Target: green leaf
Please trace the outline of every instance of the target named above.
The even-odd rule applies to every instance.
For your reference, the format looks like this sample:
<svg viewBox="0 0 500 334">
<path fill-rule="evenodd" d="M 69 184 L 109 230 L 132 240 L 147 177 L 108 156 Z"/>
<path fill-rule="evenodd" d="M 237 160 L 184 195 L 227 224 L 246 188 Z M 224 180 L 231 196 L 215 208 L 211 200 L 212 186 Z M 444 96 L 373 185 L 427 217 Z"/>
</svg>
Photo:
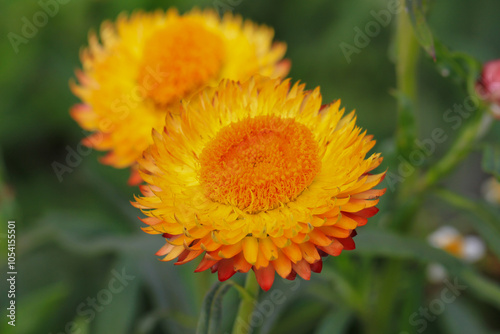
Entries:
<svg viewBox="0 0 500 334">
<path fill-rule="evenodd" d="M 330 312 L 325 316 L 316 329 L 315 334 L 339 334 L 346 333 L 349 325 L 353 317 L 353 315 L 351 311 L 344 309 L 340 309 L 342 310 L 337 310 Z"/>
<path fill-rule="evenodd" d="M 161 310 L 161 309 L 150 313 L 140 318 L 136 322 L 136 328 L 133 334 L 147 334 L 153 332 L 156 326 L 163 320 L 168 319 L 173 320 L 167 324 L 168 332 L 179 332 L 182 330 L 180 326 L 184 327 L 190 331 L 196 326 L 196 322 L 197 318 L 191 316 L 173 309 L 167 310 Z M 173 323 L 176 327 L 171 326 Z"/>
<path fill-rule="evenodd" d="M 117 262 L 112 272 L 106 280 L 102 290 L 97 293 L 97 299 L 102 295 L 110 296 L 110 301 L 102 304 L 102 310 L 99 310 L 95 319 L 95 326 L 92 332 L 96 334 L 117 333 L 126 333 L 131 326 L 135 315 L 141 280 L 137 273 L 137 270 L 134 270 L 134 265 L 132 259 L 124 259 Z M 117 278 L 123 274 L 130 277 L 122 281 Z"/>
<path fill-rule="evenodd" d="M 405 276 L 406 281 L 401 283 L 404 288 L 399 290 L 399 293 L 404 293 L 404 300 L 401 300 L 401 305 L 399 305 L 397 310 L 401 312 L 399 317 L 393 317 L 394 319 L 393 323 L 398 326 L 399 333 L 411 333 L 415 332 L 415 327 L 408 321 L 412 315 L 419 306 L 426 304 L 425 295 L 425 291 L 427 282 L 426 275 L 425 264 L 421 264 L 415 267 L 415 272 L 410 275 Z"/>
<path fill-rule="evenodd" d="M 469 305 L 460 300 L 456 300 L 454 303 L 447 304 L 442 318 L 442 322 L 447 331 L 446 332 L 450 334 L 467 334 L 471 333 L 478 334 L 485 334 L 489 333 L 484 324 L 484 320 L 480 318 L 476 312 L 476 309 L 472 309 Z"/>
<path fill-rule="evenodd" d="M 74 323 L 74 328 L 78 328 L 77 329 L 78 334 L 90 334 L 90 323 L 84 318 L 79 316 L 75 318 Z"/>
<path fill-rule="evenodd" d="M 436 56 L 434 45 L 434 41 L 432 33 L 427 23 L 425 18 L 425 14 L 424 1 L 420 0 L 406 0 L 406 8 L 416 37 L 420 44 L 429 55 L 435 60 Z"/>
<path fill-rule="evenodd" d="M 309 333 L 313 332 L 316 323 L 318 323 L 325 315 L 330 304 L 315 298 L 313 299 L 305 296 L 292 303 L 290 303 L 284 311 L 282 316 L 278 322 L 274 326 L 271 333 L 276 334 L 301 333 Z"/>
<path fill-rule="evenodd" d="M 157 251 L 162 244 L 160 239 L 156 242 L 152 242 L 148 235 L 139 231 L 134 234 L 121 234 L 111 233 L 104 228 L 105 224 L 104 217 L 91 215 L 81 212 L 54 211 L 48 213 L 41 219 L 37 223 L 35 227 L 22 235 L 19 242 L 24 246 L 19 250 L 23 255 L 32 251 L 38 247 L 52 242 L 57 244 L 64 249 L 79 254 L 87 256 L 98 256 L 111 253 L 122 253 L 137 254 L 138 249 L 143 254 L 148 255 Z"/>
<path fill-rule="evenodd" d="M 415 107 L 411 99 L 401 91 L 395 91 L 391 94 L 397 99 L 399 108 L 398 113 L 399 118 L 398 122 L 398 126 L 397 145 L 399 153 L 406 157 L 415 149 L 415 141 L 417 137 L 417 131 L 415 113 Z"/>
<path fill-rule="evenodd" d="M 482 167 L 485 172 L 492 174 L 496 177 L 499 182 L 500 180 L 500 145 L 488 144 L 490 145 L 486 145 L 483 152 Z"/>
<path fill-rule="evenodd" d="M 327 266 L 325 266 L 322 271 L 322 275 L 326 278 L 332 282 L 335 282 L 334 288 L 336 293 L 338 293 L 338 298 L 340 303 L 343 303 L 353 309 L 359 309 L 363 301 L 361 296 L 359 292 L 354 289 L 351 283 L 347 280 L 345 274 L 347 273 Z M 317 294 L 324 294 L 324 290 L 320 289 Z"/>
<path fill-rule="evenodd" d="M 216 282 L 208 293 L 205 297 L 202 308 L 200 316 L 198 321 L 197 334 L 218 334 L 222 331 L 220 330 L 222 319 L 222 300 L 224 296 L 232 285 L 228 282 Z"/>
<path fill-rule="evenodd" d="M 476 59 L 468 54 L 463 52 L 451 51 L 438 40 L 434 40 L 436 56 L 435 63 L 439 73 L 444 77 L 450 78 L 454 82 L 465 87 L 467 89 L 467 93 L 471 96 L 476 96 L 476 81 L 480 74 L 483 65 Z"/>
<path fill-rule="evenodd" d="M 360 232 L 356 238 L 356 252 L 373 256 L 383 256 L 392 258 L 411 259 L 427 263 L 432 262 L 437 262 L 445 266 L 451 276 L 459 278 L 461 282 L 467 286 L 467 292 L 469 290 L 479 298 L 490 303 L 500 309 L 500 285 L 482 276 L 473 268 L 464 262 L 450 254 L 440 249 L 434 248 L 425 242 L 414 238 L 397 235 L 387 231 L 369 229 L 365 229 Z"/>
</svg>

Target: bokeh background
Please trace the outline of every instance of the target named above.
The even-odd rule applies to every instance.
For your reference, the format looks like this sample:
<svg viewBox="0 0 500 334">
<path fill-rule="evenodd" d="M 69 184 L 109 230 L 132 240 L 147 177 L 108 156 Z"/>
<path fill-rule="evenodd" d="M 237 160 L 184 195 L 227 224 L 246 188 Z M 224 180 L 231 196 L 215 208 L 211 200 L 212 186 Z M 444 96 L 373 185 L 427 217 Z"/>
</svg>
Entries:
<svg viewBox="0 0 500 334">
<path fill-rule="evenodd" d="M 229 9 L 257 22 L 274 27 L 277 39 L 288 43 L 287 57 L 292 61 L 291 78 L 307 83 L 309 89 L 320 85 L 325 102 L 340 98 L 346 109 L 357 109 L 359 124 L 378 139 L 376 149 L 391 157 L 396 121 L 396 102 L 391 93 L 395 86 L 395 75 L 391 45 L 395 19 L 348 62 L 339 46 L 342 42 L 354 45 L 355 30 L 374 20 L 371 12 L 388 8 L 384 0 L 313 0 L 309 1 L 289 0 L 145 1 L 67 0 L 58 2 L 58 12 L 15 52 L 8 38 L 10 31 L 20 35 L 24 16 L 30 20 L 42 8 L 37 0 L 3 0 L 0 4 L 0 146 L 1 278 L 6 276 L 6 219 L 15 219 L 17 242 L 16 328 L 6 325 L 7 285 L 5 278 L 0 281 L 0 333 L 113 333 L 194 333 L 203 297 L 216 278 L 209 274 L 193 274 L 196 262 L 179 267 L 158 261 L 154 254 L 164 240 L 140 232 L 139 212 L 128 203 L 139 190 L 126 185 L 129 170 L 116 170 L 96 162 L 103 153 L 87 151 L 59 181 L 53 167 L 54 162 L 64 163 L 70 151 L 77 150 L 84 134 L 67 112 L 78 100 L 70 92 L 68 83 L 79 66 L 79 49 L 87 44 L 88 30 L 98 30 L 102 20 L 113 20 L 123 11 L 166 9 L 173 6 L 184 12 L 195 6 Z M 366 312 L 383 312 L 385 296 L 369 281 L 377 275 L 364 269 L 383 260 L 371 253 L 354 251 L 326 261 L 324 274 L 314 275 L 310 283 L 300 280 L 290 283 L 278 278 L 273 289 L 283 294 L 264 315 L 256 333 L 365 333 L 368 315 L 359 313 L 342 301 L 346 294 L 342 282 L 350 279 L 354 290 L 368 289 L 362 294 Z M 483 62 L 500 57 L 499 22 L 500 2 L 489 0 L 432 0 L 428 21 L 436 37 L 452 49 L 466 52 Z M 430 58 L 421 53 L 418 75 L 420 138 L 428 138 L 433 128 L 442 127 L 451 138 L 457 135 L 443 120 L 443 112 L 464 101 L 465 91 L 439 73 Z M 500 333 L 499 308 L 466 290 L 433 320 L 426 321 L 425 333 Z M 444 285 L 428 283 L 425 276 L 425 266 L 412 259 L 404 264 L 416 279 L 409 281 L 394 281 L 393 291 L 402 296 L 401 312 L 390 315 L 394 333 L 412 333 L 424 327 L 410 323 L 409 316 L 439 297 Z M 428 234 L 441 225 L 452 224 L 465 233 L 475 234 L 475 220 L 435 200 L 429 200 L 419 214 L 411 237 L 425 241 Z M 446 182 L 452 190 L 479 199 L 481 184 L 488 177 L 480 169 L 481 153 L 472 154 Z M 488 251 L 486 257 L 474 266 L 489 279 L 500 283 L 500 263 Z M 230 330 L 239 296 L 232 290 L 224 300 L 224 328 Z M 381 204 L 381 213 L 371 220 L 367 229 L 384 229 L 384 210 L 391 210 L 387 200 Z M 429 163 L 440 157 L 449 145 L 450 141 L 438 146 Z M 111 293 L 109 285 L 119 275 L 122 279 L 123 288 Z M 491 140 L 500 140 L 500 125 L 495 124 L 489 136 Z M 235 280 L 242 283 L 243 277 L 237 274 Z"/>
</svg>

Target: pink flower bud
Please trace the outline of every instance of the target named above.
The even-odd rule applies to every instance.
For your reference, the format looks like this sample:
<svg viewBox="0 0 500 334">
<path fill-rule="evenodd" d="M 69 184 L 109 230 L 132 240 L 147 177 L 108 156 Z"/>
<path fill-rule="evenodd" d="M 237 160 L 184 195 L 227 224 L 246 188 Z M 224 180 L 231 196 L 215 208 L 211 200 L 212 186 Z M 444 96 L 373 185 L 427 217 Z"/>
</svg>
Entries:
<svg viewBox="0 0 500 334">
<path fill-rule="evenodd" d="M 500 59 L 488 62 L 484 65 L 481 77 L 478 81 L 476 88 L 478 93 L 480 97 L 487 101 L 492 103 L 491 109 L 495 117 L 500 119 Z"/>
</svg>

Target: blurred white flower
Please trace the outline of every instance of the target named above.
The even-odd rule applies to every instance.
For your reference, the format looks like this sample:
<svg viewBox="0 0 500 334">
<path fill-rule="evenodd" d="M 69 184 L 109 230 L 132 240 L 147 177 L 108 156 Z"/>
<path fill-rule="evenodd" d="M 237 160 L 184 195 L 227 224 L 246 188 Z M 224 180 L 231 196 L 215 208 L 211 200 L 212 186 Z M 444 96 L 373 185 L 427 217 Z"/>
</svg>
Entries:
<svg viewBox="0 0 500 334">
<path fill-rule="evenodd" d="M 448 252 L 458 258 L 470 263 L 476 262 L 484 256 L 486 249 L 484 242 L 478 237 L 470 235 L 471 236 L 464 236 L 457 230 L 453 227 L 449 226 L 443 226 L 438 229 L 428 237 L 428 242 L 434 247 L 442 249 Z M 446 270 L 440 263 L 431 263 L 427 268 L 427 275 L 430 281 L 435 283 L 442 282 L 447 276 Z"/>
<path fill-rule="evenodd" d="M 444 281 L 447 277 L 448 276 L 445 267 L 438 263 L 430 263 L 427 267 L 427 277 L 429 281 L 436 284 Z"/>
<path fill-rule="evenodd" d="M 500 182 L 497 181 L 495 177 L 491 177 L 483 183 L 481 190 L 484 198 L 489 202 L 496 205 L 500 205 Z"/>
</svg>

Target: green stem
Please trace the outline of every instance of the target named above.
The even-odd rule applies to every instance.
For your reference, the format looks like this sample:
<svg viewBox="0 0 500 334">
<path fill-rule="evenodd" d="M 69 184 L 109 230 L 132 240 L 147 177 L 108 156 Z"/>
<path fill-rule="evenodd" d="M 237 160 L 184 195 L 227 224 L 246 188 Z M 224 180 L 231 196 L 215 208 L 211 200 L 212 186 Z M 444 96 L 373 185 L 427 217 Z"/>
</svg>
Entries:
<svg viewBox="0 0 500 334">
<path fill-rule="evenodd" d="M 465 159 L 473 148 L 479 136 L 479 131 L 483 123 L 483 119 L 484 115 L 483 110 L 477 110 L 470 121 L 465 124 L 464 127 L 451 147 L 438 163 L 431 167 L 423 177 L 423 181 L 419 184 L 420 188 L 417 190 L 421 193 L 435 185 L 436 183 L 449 174 L 455 169 L 457 165 Z"/>
<path fill-rule="evenodd" d="M 203 304 L 204 297 L 209 291 L 212 283 L 211 278 L 212 278 L 210 270 L 206 270 L 198 273 L 197 272 L 195 284 L 196 294 L 199 298 L 197 301 L 201 307 Z"/>
<path fill-rule="evenodd" d="M 398 16 L 396 41 L 397 45 L 397 53 L 396 76 L 398 90 L 409 98 L 413 100 L 416 98 L 416 65 L 418 58 L 419 44 L 413 33 L 412 27 L 410 21 L 406 12 L 402 11 Z"/>
<path fill-rule="evenodd" d="M 398 16 L 396 39 L 396 66 L 397 98 L 398 124 L 396 136 L 397 140 L 397 153 L 405 157 L 413 150 L 416 137 L 415 102 L 417 94 L 416 81 L 416 73 L 419 50 L 419 46 L 418 41 L 414 35 L 410 20 L 406 11 L 401 11 Z M 410 221 L 419 205 L 420 201 L 416 201 L 411 197 L 417 177 L 418 173 L 413 173 L 399 186 L 397 197 L 398 205 L 398 209 L 392 222 L 393 227 L 398 228 L 410 225 Z"/>
<path fill-rule="evenodd" d="M 248 334 L 252 332 L 252 328 L 249 328 L 248 325 L 241 325 L 244 324 L 248 324 L 250 323 L 249 319 L 251 318 L 256 302 L 260 288 L 256 279 L 255 275 L 251 272 L 249 272 L 246 277 L 245 288 L 247 295 L 243 295 L 242 294 L 238 312 L 233 326 L 232 334 Z M 248 298 L 249 295 L 252 298 Z"/>
<path fill-rule="evenodd" d="M 396 302 L 400 296 L 400 290 L 396 287 L 400 286 L 400 282 L 404 280 L 404 262 L 401 260 L 392 260 L 384 263 L 384 267 L 380 268 L 374 267 L 371 277 L 381 277 L 382 279 L 379 278 L 371 291 L 365 297 L 365 305 L 367 306 L 361 316 L 362 316 L 364 327 L 364 333 L 368 334 L 387 333 L 392 333 L 391 325 L 393 324 L 394 314 L 398 312 L 395 310 Z M 379 272 L 380 269 L 383 271 Z"/>
<path fill-rule="evenodd" d="M 414 35 L 410 21 L 407 12 L 403 11 L 398 15 L 396 41 L 396 80 L 398 96 L 397 102 L 398 116 L 397 141 L 398 149 L 399 153 L 405 153 L 412 149 L 416 137 L 415 120 L 415 102 L 417 94 L 416 81 L 416 73 L 419 50 L 419 45 L 417 40 Z"/>
<path fill-rule="evenodd" d="M 463 210 L 474 211 L 475 211 L 476 207 L 475 203 L 468 199 L 454 192 L 444 189 L 438 189 L 433 193 L 450 204 L 455 207 Z"/>
<path fill-rule="evenodd" d="M 417 71 L 417 64 L 420 47 L 418 41 L 414 35 L 410 20 L 406 11 L 401 11 L 398 17 L 396 39 L 396 72 L 397 94 L 398 124 L 396 136 L 397 140 L 397 154 L 407 157 L 414 148 L 417 133 L 415 111 L 417 91 L 416 81 Z M 365 310 L 364 319 L 366 333 L 387 333 L 391 331 L 391 322 L 395 309 L 396 301 L 399 297 L 396 287 L 398 282 L 404 278 L 403 262 L 396 260 L 386 262 L 382 274 L 378 275 L 379 268 L 374 268 L 373 277 L 381 277 L 376 288 L 384 296 L 379 300 L 384 304 L 371 307 L 371 295 L 367 296 L 368 300 L 365 304 L 370 306 Z M 418 173 L 413 173 L 399 188 L 397 196 L 396 210 L 392 224 L 399 229 L 408 229 L 421 203 L 420 197 L 411 197 L 417 178 Z"/>
</svg>

